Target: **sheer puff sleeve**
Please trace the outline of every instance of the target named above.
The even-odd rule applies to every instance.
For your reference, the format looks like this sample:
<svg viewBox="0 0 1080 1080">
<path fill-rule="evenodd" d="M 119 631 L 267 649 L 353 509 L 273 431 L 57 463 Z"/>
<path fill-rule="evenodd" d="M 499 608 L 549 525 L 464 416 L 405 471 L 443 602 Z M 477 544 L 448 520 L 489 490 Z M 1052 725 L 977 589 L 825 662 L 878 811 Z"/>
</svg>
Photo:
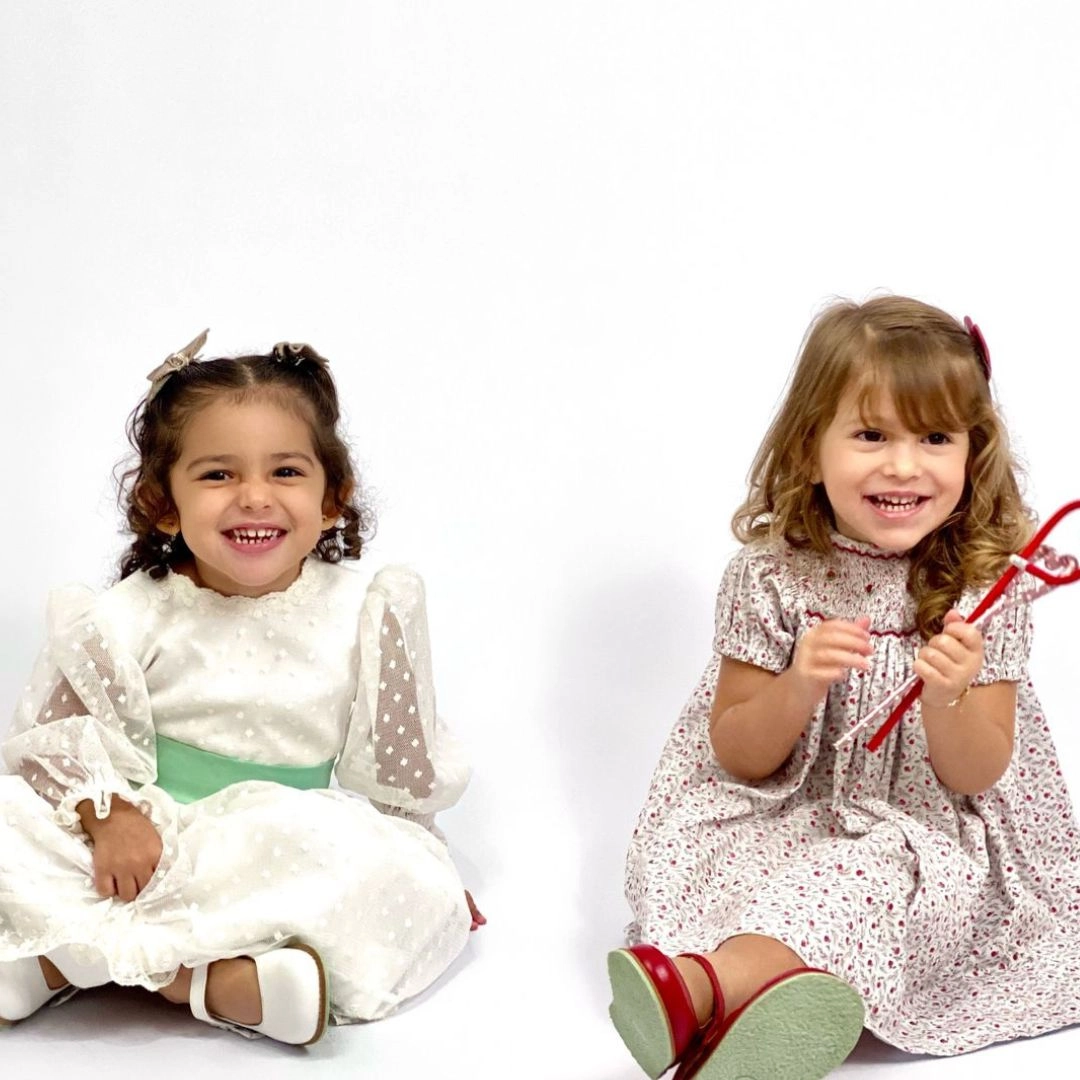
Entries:
<svg viewBox="0 0 1080 1080">
<path fill-rule="evenodd" d="M 383 812 L 417 821 L 431 830 L 433 814 L 456 803 L 468 783 L 470 772 L 460 746 L 436 714 L 423 582 L 415 572 L 401 566 L 380 569 L 367 591 L 359 620 L 360 674 L 346 741 L 335 771 L 340 785 L 365 795 Z"/>
<path fill-rule="evenodd" d="M 139 800 L 131 786 L 153 782 L 156 774 L 156 748 L 148 696 L 141 668 L 122 646 L 101 614 L 95 611 L 96 598 L 90 589 L 71 587 L 52 592 L 47 609 L 48 639 L 18 704 L 11 732 L 2 748 L 6 766 L 55 807 L 58 821 L 66 827 L 81 831 L 76 805 L 90 799 L 99 819 L 108 815 L 114 793 L 138 806 Z"/>
</svg>

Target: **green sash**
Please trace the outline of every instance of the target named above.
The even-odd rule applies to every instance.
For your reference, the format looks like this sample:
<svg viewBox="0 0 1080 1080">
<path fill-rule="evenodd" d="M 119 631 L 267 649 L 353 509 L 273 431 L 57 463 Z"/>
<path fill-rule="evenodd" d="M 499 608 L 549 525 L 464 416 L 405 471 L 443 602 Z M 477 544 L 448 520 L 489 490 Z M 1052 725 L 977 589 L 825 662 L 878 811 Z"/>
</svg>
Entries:
<svg viewBox="0 0 1080 1080">
<path fill-rule="evenodd" d="M 178 802 L 186 804 L 211 795 L 234 783 L 250 780 L 269 781 L 299 789 L 329 788 L 335 759 L 311 766 L 268 765 L 217 754 L 157 735 L 157 785 L 167 792 Z"/>
</svg>

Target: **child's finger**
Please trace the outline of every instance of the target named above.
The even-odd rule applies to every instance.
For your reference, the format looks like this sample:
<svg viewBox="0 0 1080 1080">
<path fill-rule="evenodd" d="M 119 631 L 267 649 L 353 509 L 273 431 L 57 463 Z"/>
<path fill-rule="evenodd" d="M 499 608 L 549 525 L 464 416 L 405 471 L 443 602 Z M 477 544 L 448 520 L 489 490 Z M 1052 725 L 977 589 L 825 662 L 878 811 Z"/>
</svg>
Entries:
<svg viewBox="0 0 1080 1080">
<path fill-rule="evenodd" d="M 831 633 L 823 638 L 821 643 L 827 647 L 838 647 L 856 651 L 863 655 L 869 655 L 874 650 L 868 636 L 864 631 L 851 628 L 838 626 L 833 628 Z"/>
<path fill-rule="evenodd" d="M 943 656 L 946 660 L 956 664 L 962 663 L 968 654 L 969 650 L 963 642 L 949 635 L 943 634 L 933 638 L 921 651 L 929 655 L 936 654 Z"/>
<path fill-rule="evenodd" d="M 960 620 L 951 622 L 945 625 L 941 636 L 960 642 L 968 649 L 976 649 L 982 640 L 982 635 L 977 627 Z"/>
<path fill-rule="evenodd" d="M 108 898 L 116 895 L 116 881 L 112 874 L 106 871 L 96 871 L 94 877 L 95 888 L 99 895 L 104 898 Z"/>
</svg>

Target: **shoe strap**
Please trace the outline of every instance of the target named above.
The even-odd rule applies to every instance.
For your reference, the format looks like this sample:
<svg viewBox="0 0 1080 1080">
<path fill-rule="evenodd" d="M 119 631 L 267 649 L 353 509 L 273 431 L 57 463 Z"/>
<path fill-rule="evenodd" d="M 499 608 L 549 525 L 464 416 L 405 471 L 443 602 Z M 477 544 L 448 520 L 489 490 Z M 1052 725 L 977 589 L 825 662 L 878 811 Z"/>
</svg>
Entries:
<svg viewBox="0 0 1080 1080">
<path fill-rule="evenodd" d="M 54 995 L 47 1003 L 49 1007 L 55 1007 L 64 1004 L 79 993 L 81 988 L 70 984 L 56 991 Z"/>
<path fill-rule="evenodd" d="M 192 968 L 189 995 L 189 1006 L 194 1017 L 206 1023 L 216 1026 L 222 1026 L 219 1021 L 215 1020 L 206 1009 L 205 998 L 209 964 L 205 964 Z"/>
<path fill-rule="evenodd" d="M 722 1037 L 726 1012 L 726 1001 L 713 965 L 701 954 L 685 953 L 679 955 L 697 963 L 704 971 L 708 978 L 713 991 L 713 1009 L 712 1014 L 704 1026 L 700 1028 L 696 1039 L 681 1059 L 673 1080 L 692 1080 L 712 1055 L 713 1050 Z"/>
<path fill-rule="evenodd" d="M 196 966 L 192 971 L 189 996 L 189 1006 L 194 1017 L 213 1026 L 234 1032 L 250 1039 L 260 1038 L 262 1034 L 252 1028 L 216 1017 L 209 1013 L 205 1003 L 206 988 L 210 964 Z"/>
<path fill-rule="evenodd" d="M 712 1015 L 704 1027 L 708 1027 L 715 1023 L 722 1023 L 726 1014 L 726 1007 L 725 998 L 714 967 L 704 956 L 694 953 L 682 953 L 678 956 L 695 961 L 704 971 L 710 983 L 713 993 L 713 1008 Z"/>
</svg>

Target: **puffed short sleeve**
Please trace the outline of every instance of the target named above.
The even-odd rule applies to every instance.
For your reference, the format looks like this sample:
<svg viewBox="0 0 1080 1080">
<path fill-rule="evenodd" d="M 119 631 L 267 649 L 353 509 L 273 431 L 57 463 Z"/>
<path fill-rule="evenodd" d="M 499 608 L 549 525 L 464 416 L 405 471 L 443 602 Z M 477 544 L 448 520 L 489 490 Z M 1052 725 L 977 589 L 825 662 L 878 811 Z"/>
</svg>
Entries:
<svg viewBox="0 0 1080 1080">
<path fill-rule="evenodd" d="M 386 567 L 378 572 L 367 591 L 360 617 L 360 675 L 345 745 L 335 771 L 340 785 L 365 795 L 383 812 L 412 818 L 430 827 L 429 816 L 456 803 L 467 784 L 471 773 L 460 746 L 436 713 L 423 581 L 414 571 L 403 567 Z"/>
<path fill-rule="evenodd" d="M 786 670 L 790 663 L 795 635 L 782 600 L 783 565 L 771 548 L 751 543 L 737 553 L 727 567 L 721 581 L 716 605 L 714 653 L 777 673 Z"/>
<path fill-rule="evenodd" d="M 1027 679 L 1032 640 L 1031 604 L 1027 603 L 1020 606 L 1007 608 L 998 614 L 991 616 L 982 627 L 983 636 L 984 662 L 982 668 L 973 681 L 973 685 L 985 685 L 1001 681 L 1021 682 Z"/>
<path fill-rule="evenodd" d="M 156 773 L 156 748 L 149 701 L 142 669 L 121 644 L 115 627 L 99 608 L 98 599 L 88 588 L 64 588 L 51 593 L 47 615 L 47 639 L 27 686 L 20 697 L 10 734 L 2 746 L 6 765 L 56 808 L 59 821 L 70 828 L 79 828 L 76 806 L 85 799 L 92 801 L 99 818 L 108 814 L 113 793 L 138 804 L 133 787 L 154 781 Z"/>
</svg>

